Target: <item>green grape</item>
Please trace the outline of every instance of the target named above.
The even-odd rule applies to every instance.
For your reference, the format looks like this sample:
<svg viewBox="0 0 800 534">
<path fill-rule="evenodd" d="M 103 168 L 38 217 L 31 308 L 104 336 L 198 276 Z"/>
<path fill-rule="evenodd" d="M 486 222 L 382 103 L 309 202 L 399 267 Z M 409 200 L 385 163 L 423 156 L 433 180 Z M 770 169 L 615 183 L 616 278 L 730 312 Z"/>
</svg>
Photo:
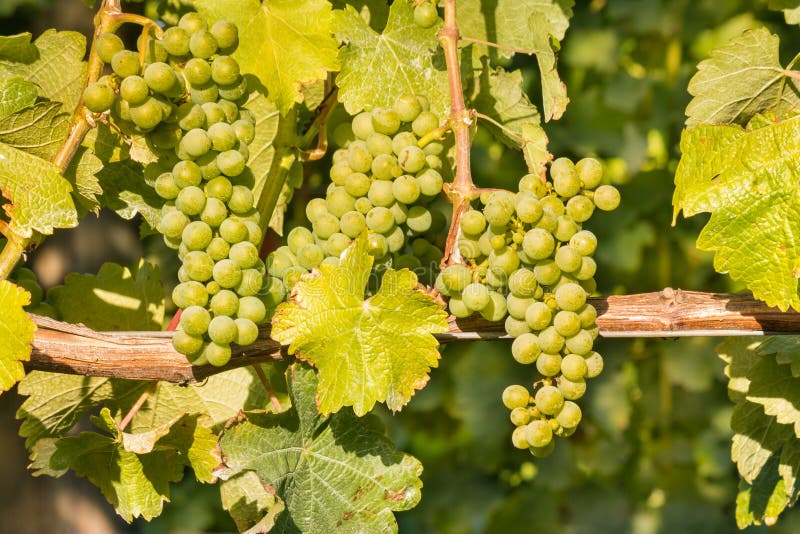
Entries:
<svg viewBox="0 0 800 534">
<path fill-rule="evenodd" d="M 376 259 L 381 259 L 389 252 L 387 240 L 384 235 L 376 233 L 368 233 L 368 253 Z"/>
<path fill-rule="evenodd" d="M 412 123 L 412 130 L 416 136 L 423 137 L 427 134 L 435 130 L 439 127 L 439 119 L 434 113 L 427 111 L 422 111 Z"/>
<path fill-rule="evenodd" d="M 597 244 L 597 238 L 593 233 L 587 230 L 581 230 L 573 235 L 570 239 L 569 243 L 577 252 L 583 256 L 591 256 L 595 252 Z"/>
<path fill-rule="evenodd" d="M 366 145 L 373 158 L 383 154 L 390 155 L 392 151 L 392 140 L 389 136 L 377 132 L 370 134 L 366 141 Z"/>
<path fill-rule="evenodd" d="M 618 207 L 620 203 L 620 193 L 614 186 L 608 185 L 600 185 L 594 192 L 594 202 L 598 209 L 605 211 L 612 211 Z"/>
<path fill-rule="evenodd" d="M 338 258 L 345 249 L 350 245 L 351 241 L 350 237 L 342 233 L 338 232 L 331 235 L 328 239 L 326 246 L 329 255 Z"/>
<path fill-rule="evenodd" d="M 220 49 L 223 50 L 227 50 L 235 47 L 238 42 L 238 29 L 236 25 L 231 22 L 223 20 L 219 20 L 212 25 L 210 31 L 216 40 Z"/>
<path fill-rule="evenodd" d="M 202 86 L 208 83 L 211 79 L 211 66 L 206 60 L 198 58 L 191 58 L 184 66 L 183 73 L 187 81 L 193 86 Z"/>
<path fill-rule="evenodd" d="M 395 224 L 394 216 L 392 214 L 390 210 L 384 207 L 374 207 L 366 214 L 366 224 L 369 229 L 375 232 L 386 234 L 394 228 Z"/>
<path fill-rule="evenodd" d="M 161 123 L 150 133 L 148 141 L 158 150 L 166 150 L 175 148 L 179 143 L 182 133 L 178 127 L 175 124 Z"/>
<path fill-rule="evenodd" d="M 237 139 L 236 132 L 233 126 L 223 122 L 218 122 L 209 126 L 207 132 L 212 143 L 212 148 L 217 151 L 222 152 L 233 149 L 237 143 Z"/>
<path fill-rule="evenodd" d="M 228 259 L 219 260 L 214 266 L 213 271 L 213 279 L 223 288 L 234 288 L 241 282 L 242 276 L 241 267 L 234 260 Z"/>
<path fill-rule="evenodd" d="M 412 231 L 419 233 L 424 233 L 431 229 L 431 227 L 433 220 L 431 212 L 426 208 L 419 205 L 415 205 L 408 210 L 406 224 Z"/>
<path fill-rule="evenodd" d="M 490 199 L 484 208 L 483 212 L 488 224 L 498 227 L 504 227 L 509 223 L 514 213 L 514 206 L 510 199 L 504 196 L 498 196 Z"/>
<path fill-rule="evenodd" d="M 587 293 L 587 294 L 591 294 L 595 293 L 596 289 L 596 283 L 594 279 L 590 279 L 584 280 L 579 281 L 579 285 L 581 285 Z"/>
<path fill-rule="evenodd" d="M 530 333 L 531 331 L 527 324 L 524 320 L 520 320 L 513 317 L 509 315 L 506 317 L 504 325 L 507 334 L 512 337 L 516 338 L 526 333 Z"/>
<path fill-rule="evenodd" d="M 574 249 L 568 245 L 559 247 L 555 254 L 555 262 L 559 269 L 564 272 L 572 273 L 580 269 L 582 261 L 582 256 Z"/>
<path fill-rule="evenodd" d="M 561 310 L 554 316 L 553 325 L 557 332 L 566 338 L 576 335 L 580 331 L 581 327 L 579 316 L 574 312 Z"/>
<path fill-rule="evenodd" d="M 196 251 L 206 249 L 212 238 L 212 230 L 209 225 L 201 221 L 191 221 L 184 229 L 182 233 L 182 240 L 188 250 Z"/>
<path fill-rule="evenodd" d="M 241 297 L 252 296 L 257 294 L 261 289 L 263 282 L 263 275 L 256 269 L 243 269 L 241 273 L 241 280 L 235 289 L 236 293 Z"/>
<path fill-rule="evenodd" d="M 261 228 L 257 222 L 249 220 L 243 221 L 247 229 L 247 241 L 248 241 L 258 247 L 260 247 L 263 240 L 263 232 Z"/>
<path fill-rule="evenodd" d="M 562 375 L 567 379 L 571 381 L 578 381 L 584 379 L 588 371 L 588 367 L 583 356 L 576 354 L 568 354 L 562 359 L 561 368 Z"/>
<path fill-rule="evenodd" d="M 231 244 L 233 244 L 247 240 L 248 234 L 248 230 L 246 225 L 242 221 L 228 217 L 220 224 L 219 231 L 220 236 L 226 241 Z"/>
<path fill-rule="evenodd" d="M 435 6 L 429 2 L 425 2 L 415 7 L 413 16 L 415 24 L 423 28 L 429 28 L 435 25 L 439 19 L 438 12 Z"/>
<path fill-rule="evenodd" d="M 232 354 L 231 347 L 227 344 L 220 344 L 212 342 L 204 346 L 203 355 L 209 364 L 219 367 L 226 365 L 230 361 Z"/>
<path fill-rule="evenodd" d="M 493 250 L 489 257 L 489 269 L 499 276 L 506 278 L 519 268 L 520 262 L 519 258 L 515 250 L 506 246 Z"/>
<path fill-rule="evenodd" d="M 564 397 L 560 390 L 554 386 L 545 386 L 536 391 L 534 398 L 536 406 L 544 415 L 554 416 L 560 412 L 564 405 Z"/>
<path fill-rule="evenodd" d="M 551 427 L 546 420 L 539 419 L 528 423 L 525 427 L 525 438 L 531 447 L 535 447 L 540 448 L 545 447 L 553 442 L 553 432 Z"/>
<path fill-rule="evenodd" d="M 492 250 L 490 253 L 490 257 L 494 252 L 506 248 L 506 238 L 505 234 L 499 234 L 491 236 L 490 243 Z"/>
<path fill-rule="evenodd" d="M 577 162 L 575 167 L 583 187 L 587 189 L 594 189 L 601 183 L 603 172 L 600 162 L 593 158 L 584 158 Z"/>
<path fill-rule="evenodd" d="M 112 60 L 114 55 L 124 49 L 124 43 L 115 33 L 103 33 L 94 41 L 94 49 L 97 54 L 104 63 L 110 63 Z"/>
<path fill-rule="evenodd" d="M 188 160 L 180 161 L 173 166 L 172 173 L 176 186 L 181 189 L 191 186 L 199 186 L 202 181 L 202 175 L 200 167 L 195 162 Z"/>
<path fill-rule="evenodd" d="M 255 127 L 251 122 L 239 119 L 233 122 L 232 126 L 234 129 L 236 137 L 240 142 L 251 144 L 255 138 Z"/>
<path fill-rule="evenodd" d="M 538 342 L 538 337 L 532 333 L 524 333 L 516 338 L 512 344 L 512 356 L 518 363 L 525 364 L 532 364 L 537 360 L 542 352 Z"/>
<path fill-rule="evenodd" d="M 518 320 L 524 320 L 527 310 L 532 303 L 536 302 L 531 298 L 521 298 L 509 293 L 506 298 L 507 307 L 509 315 Z"/>
<path fill-rule="evenodd" d="M 505 276 L 501 276 L 495 273 L 494 271 L 487 269 L 485 275 L 485 281 L 486 285 L 493 289 L 498 290 L 502 290 L 506 287 L 507 283 L 507 279 Z"/>
<path fill-rule="evenodd" d="M 195 280 L 199 282 L 205 282 L 211 279 L 211 275 L 214 268 L 214 260 L 206 252 L 199 250 L 194 250 L 186 253 L 183 259 L 183 267 L 186 269 L 186 273 L 191 280 Z"/>
<path fill-rule="evenodd" d="M 144 79 L 138 75 L 134 75 L 123 79 L 120 84 L 120 97 L 129 103 L 129 105 L 136 106 L 145 102 L 150 95 L 148 86 Z"/>
<path fill-rule="evenodd" d="M 524 426 L 529 422 L 531 417 L 529 410 L 523 407 L 518 407 L 511 410 L 510 417 L 511 422 L 517 427 Z"/>
<path fill-rule="evenodd" d="M 590 219 L 594 211 L 595 206 L 592 200 L 587 197 L 582 195 L 578 195 L 569 199 L 566 206 L 566 214 L 573 220 L 577 222 L 584 222 Z"/>
<path fill-rule="evenodd" d="M 175 206 L 183 213 L 188 216 L 195 216 L 200 214 L 205 207 L 206 199 L 204 192 L 198 187 L 194 186 L 189 186 L 182 189 L 175 200 Z"/>
<path fill-rule="evenodd" d="M 340 226 L 341 232 L 350 238 L 356 238 L 366 227 L 366 219 L 359 211 L 350 211 L 344 214 L 343 214 L 340 220 Z"/>
<path fill-rule="evenodd" d="M 280 303 L 284 301 L 286 297 L 286 289 L 280 279 L 273 276 L 269 276 L 259 295 L 266 307 L 271 309 L 276 307 Z M 237 309 L 238 307 L 238 300 L 237 302 Z"/>
<path fill-rule="evenodd" d="M 195 32 L 191 35 L 189 43 L 190 52 L 194 57 L 208 59 L 217 52 L 218 44 L 215 38 L 209 31 L 203 29 Z"/>
<path fill-rule="evenodd" d="M 561 426 L 565 428 L 570 429 L 577 427 L 581 420 L 582 414 L 579 406 L 575 403 L 571 401 L 565 401 L 564 405 L 556 417 L 556 419 Z"/>
<path fill-rule="evenodd" d="M 412 132 L 405 131 L 401 131 L 394 136 L 391 141 L 392 145 L 392 151 L 395 155 L 399 155 L 404 148 L 409 147 L 417 147 L 418 139 Z"/>
<path fill-rule="evenodd" d="M 373 158 L 366 143 L 362 141 L 354 141 L 348 148 L 348 158 L 347 163 L 352 170 L 356 172 L 368 172 L 371 170 Z"/>
<path fill-rule="evenodd" d="M 346 162 L 341 162 L 333 165 L 330 170 L 329 174 L 333 183 L 338 186 L 344 186 L 348 177 L 354 172 Z"/>
<path fill-rule="evenodd" d="M 587 304 L 578 310 L 578 314 L 583 328 L 589 328 L 594 326 L 597 316 L 597 312 L 594 306 Z"/>
<path fill-rule="evenodd" d="M 536 361 L 536 366 L 537 370 L 542 376 L 549 377 L 557 375 L 560 371 L 560 367 L 562 358 L 560 354 L 556 353 L 552 353 L 542 352 Z"/>
<path fill-rule="evenodd" d="M 426 163 L 425 154 L 418 146 L 406 146 L 400 150 L 397 156 L 398 162 L 403 170 L 410 173 L 416 173 L 422 170 Z"/>
<path fill-rule="evenodd" d="M 428 197 L 433 197 L 437 195 L 442 191 L 443 183 L 443 179 L 440 173 L 433 169 L 428 169 L 415 178 L 422 194 Z"/>
<path fill-rule="evenodd" d="M 557 283 L 561 277 L 561 272 L 554 260 L 541 260 L 534 267 L 534 273 L 539 284 L 543 286 L 551 286 Z"/>
<path fill-rule="evenodd" d="M 233 58 L 229 56 L 218 56 L 211 63 L 212 78 L 214 82 L 220 85 L 230 85 L 238 82 L 240 78 L 240 68 L 238 62 Z"/>
<path fill-rule="evenodd" d="M 555 215 L 549 210 L 545 210 L 543 213 L 542 218 L 535 224 L 535 228 L 542 229 L 552 234 L 555 230 L 557 225 L 557 220 Z"/>
<path fill-rule="evenodd" d="M 398 225 L 405 224 L 408 218 L 408 208 L 403 204 L 395 201 L 389 209 L 392 213 L 395 219 L 395 221 Z"/>
<path fill-rule="evenodd" d="M 129 109 L 131 120 L 134 124 L 143 130 L 150 130 L 159 124 L 164 118 L 161 106 L 155 98 L 149 97 L 145 102 L 137 106 L 130 106 Z"/>
<path fill-rule="evenodd" d="M 196 12 L 190 12 L 183 15 L 178 22 L 178 26 L 190 35 L 198 31 L 207 29 L 207 24 L 204 18 Z"/>
<path fill-rule="evenodd" d="M 405 235 L 402 229 L 398 227 L 394 227 L 394 230 L 386 234 L 385 233 L 386 238 L 387 246 L 390 253 L 397 253 L 404 247 L 405 243 Z M 402 267 L 394 267 L 398 269 Z"/>
<path fill-rule="evenodd" d="M 568 242 L 574 234 L 578 232 L 581 228 L 572 219 L 566 216 L 558 216 L 556 223 L 556 227 L 553 234 L 558 241 L 564 242 Z"/>
<path fill-rule="evenodd" d="M 176 75 L 172 68 L 167 64 L 162 62 L 156 62 L 150 64 L 145 68 L 143 78 L 147 85 L 155 92 L 166 94 L 173 90 L 177 84 L 178 80 Z"/>
<path fill-rule="evenodd" d="M 539 344 L 543 352 L 552 353 L 557 353 L 564 347 L 565 341 L 564 337 L 552 326 L 548 326 L 539 333 Z"/>
<path fill-rule="evenodd" d="M 197 281 L 187 281 L 179 284 L 173 289 L 172 296 L 173 302 L 180 308 L 185 309 L 193 305 L 205 307 L 208 301 L 208 294 L 204 285 Z"/>
<path fill-rule="evenodd" d="M 398 97 L 393 106 L 393 109 L 397 114 L 402 122 L 407 123 L 411 122 L 422 112 L 422 107 L 420 102 L 416 96 L 412 94 L 405 94 Z"/>
<path fill-rule="evenodd" d="M 530 395 L 528 391 L 524 386 L 518 385 L 510 385 L 503 390 L 502 397 L 502 402 L 509 410 L 513 410 L 515 408 L 524 408 L 528 406 L 530 399 Z"/>
<path fill-rule="evenodd" d="M 374 206 L 391 207 L 395 202 L 391 182 L 381 180 L 372 182 L 368 195 L 369 200 Z"/>
<path fill-rule="evenodd" d="M 115 53 L 111 59 L 112 70 L 121 78 L 126 78 L 140 73 L 140 66 L 138 53 L 128 50 L 123 49 Z"/>
<path fill-rule="evenodd" d="M 185 355 L 190 356 L 200 352 L 202 350 L 204 343 L 203 337 L 189 334 L 181 330 L 177 330 L 173 335 L 172 342 L 173 348 L 178 352 Z"/>
<path fill-rule="evenodd" d="M 254 200 L 253 194 L 251 189 L 242 185 L 234 185 L 232 188 L 232 192 L 231 197 L 228 201 L 228 206 L 233 213 L 243 215 L 249 212 L 253 208 Z"/>
<path fill-rule="evenodd" d="M 189 34 L 183 29 L 179 27 L 171 27 L 166 30 L 163 35 L 161 40 L 161 44 L 169 55 L 180 57 L 189 54 Z"/>
<path fill-rule="evenodd" d="M 372 126 L 374 131 L 388 135 L 394 135 L 398 130 L 400 126 L 400 117 L 395 111 L 388 109 L 376 109 L 372 111 Z"/>
<path fill-rule="evenodd" d="M 482 233 L 486 227 L 486 220 L 484 216 L 480 211 L 474 210 L 469 210 L 463 214 L 459 222 L 461 230 L 466 234 L 471 235 L 478 235 Z"/>
<path fill-rule="evenodd" d="M 215 198 L 225 202 L 229 201 L 233 193 L 233 187 L 230 181 L 226 177 L 220 176 L 212 179 L 207 182 L 204 187 L 205 194 L 210 198 Z"/>
<path fill-rule="evenodd" d="M 287 236 L 287 245 L 292 252 L 292 253 L 297 254 L 300 249 L 305 245 L 314 243 L 314 235 L 306 228 L 298 226 L 292 229 Z"/>
<path fill-rule="evenodd" d="M 509 278 L 508 283 L 509 290 L 514 296 L 522 298 L 529 298 L 534 296 L 538 285 L 534 272 L 529 269 L 521 268 L 512 273 Z"/>
<path fill-rule="evenodd" d="M 603 358 L 599 353 L 595 352 L 591 352 L 585 357 L 585 361 L 587 366 L 586 378 L 595 378 L 601 374 L 604 366 Z"/>
<path fill-rule="evenodd" d="M 237 345 L 244 346 L 250 345 L 255 342 L 258 338 L 259 333 L 257 325 L 251 320 L 244 318 L 238 318 L 234 320 L 237 327 L 237 334 L 234 341 Z"/>
<path fill-rule="evenodd" d="M 593 345 L 593 339 L 590 333 L 584 329 L 567 338 L 565 344 L 567 350 L 571 353 L 584 356 L 591 352 Z M 563 312 L 567 314 L 571 312 Z"/>
<path fill-rule="evenodd" d="M 217 166 L 222 174 L 229 177 L 234 177 L 240 175 L 244 170 L 246 165 L 246 161 L 243 155 L 238 150 L 227 150 L 219 154 L 216 159 Z M 251 203 L 247 209 L 253 206 Z"/>
<path fill-rule="evenodd" d="M 356 137 L 362 140 L 366 140 L 375 130 L 372 124 L 372 115 L 368 112 L 362 112 L 355 116 L 352 121 L 352 130 Z"/>
<path fill-rule="evenodd" d="M 333 234 L 340 231 L 339 221 L 336 216 L 329 213 L 320 216 L 317 220 L 312 223 L 313 232 L 321 239 L 328 239 Z"/>
<path fill-rule="evenodd" d="M 266 308 L 261 300 L 254 296 L 244 296 L 239 301 L 239 308 L 237 312 L 237 317 L 251 320 L 253 323 L 258 324 L 262 323 L 266 317 Z"/>
<path fill-rule="evenodd" d="M 579 193 L 581 188 L 581 183 L 574 165 L 572 161 L 567 158 L 559 158 L 551 164 L 550 172 L 553 182 L 553 186 L 556 192 L 563 197 L 572 197 Z"/>
<path fill-rule="evenodd" d="M 190 100 L 196 104 L 200 104 L 212 102 L 216 102 L 220 95 L 220 92 L 218 86 L 210 81 L 204 84 L 193 85 L 190 89 Z"/>
<path fill-rule="evenodd" d="M 180 238 L 184 229 L 189 223 L 188 217 L 180 211 L 176 210 L 173 210 L 163 214 L 158 226 L 158 231 L 169 238 L 176 239 Z"/>
<path fill-rule="evenodd" d="M 474 259 L 478 258 L 481 254 L 480 248 L 477 240 L 476 240 L 463 237 L 458 239 L 458 249 L 462 256 L 467 259 Z"/>
<path fill-rule="evenodd" d="M 460 292 L 464 290 L 468 284 L 472 283 L 472 273 L 467 266 L 459 264 L 455 264 L 447 267 L 441 272 L 442 281 L 450 292 Z"/>
<path fill-rule="evenodd" d="M 362 197 L 367 195 L 371 186 L 371 182 L 368 176 L 362 173 L 351 173 L 346 179 L 344 185 L 345 191 L 351 196 L 355 198 Z"/>
<path fill-rule="evenodd" d="M 581 267 L 574 275 L 577 280 L 583 281 L 587 281 L 593 278 L 596 272 L 597 267 L 595 261 L 590 257 L 582 257 Z"/>
<path fill-rule="evenodd" d="M 539 260 L 547 258 L 552 254 L 555 248 L 555 241 L 552 235 L 544 229 L 538 228 L 534 228 L 527 232 L 523 240 L 522 247 L 526 255 L 530 258 L 535 260 Z"/>
<path fill-rule="evenodd" d="M 211 141 L 206 131 L 198 127 L 187 132 L 183 137 L 180 144 L 181 150 L 186 152 L 191 158 L 196 158 L 201 156 L 208 152 L 211 148 Z"/>
<path fill-rule="evenodd" d="M 506 315 L 507 310 L 505 297 L 501 294 L 495 291 L 490 291 L 490 303 L 479 312 L 487 321 L 497 322 L 503 319 Z"/>
<path fill-rule="evenodd" d="M 203 128 L 205 125 L 205 115 L 202 110 L 201 106 L 188 102 L 186 102 L 178 107 L 177 113 L 178 125 L 182 130 L 186 131 L 198 128 Z"/>
<path fill-rule="evenodd" d="M 353 210 L 355 206 L 355 198 L 347 193 L 346 189 L 342 187 L 336 187 L 326 196 L 326 206 L 328 211 L 337 218 L 342 216 L 346 213 Z"/>
<path fill-rule="evenodd" d="M 258 263 L 259 257 L 259 252 L 255 245 L 247 241 L 245 241 L 234 244 L 230 247 L 229 258 L 234 261 L 243 269 L 249 269 L 254 267 Z"/>
<path fill-rule="evenodd" d="M 211 318 L 210 314 L 205 308 L 198 306 L 190 306 L 182 311 L 179 323 L 181 329 L 186 333 L 195 336 L 201 336 L 205 334 L 208 329 Z"/>
<path fill-rule="evenodd" d="M 310 200 L 306 206 L 305 210 L 306 216 L 309 221 L 313 223 L 319 216 L 323 214 L 328 213 L 326 205 L 325 200 L 320 198 L 315 198 Z"/>
<path fill-rule="evenodd" d="M 561 199 L 554 195 L 548 195 L 541 199 L 540 202 L 544 210 L 550 212 L 557 217 L 563 215 L 565 212 L 565 204 Z"/>
<path fill-rule="evenodd" d="M 526 436 L 526 426 L 519 426 L 512 432 L 512 443 L 515 448 L 520 449 L 528 449 L 530 446 L 528 442 Z"/>
<path fill-rule="evenodd" d="M 555 292 L 555 297 L 558 307 L 563 310 L 572 311 L 579 311 L 586 303 L 586 292 L 580 285 L 573 283 L 567 283 L 557 288 Z"/>
<path fill-rule="evenodd" d="M 315 244 L 306 244 L 300 248 L 297 254 L 297 259 L 300 265 L 305 268 L 308 269 L 315 267 L 321 263 L 325 257 L 325 254 L 322 248 Z"/>
<path fill-rule="evenodd" d="M 230 247 L 227 241 L 220 237 L 214 237 L 211 241 L 206 249 L 207 254 L 215 261 L 227 258 L 229 253 Z"/>
<path fill-rule="evenodd" d="M 564 399 L 573 401 L 581 398 L 586 393 L 586 384 L 585 380 L 571 381 L 562 376 L 557 378 L 558 387 L 562 394 Z"/>
<path fill-rule="evenodd" d="M 417 201 L 420 195 L 420 188 L 415 178 L 407 175 L 402 175 L 392 182 L 392 192 L 394 197 L 400 202 L 407 204 L 412 204 Z"/>
<path fill-rule="evenodd" d="M 205 207 L 201 213 L 200 216 L 202 222 L 213 228 L 217 228 L 228 217 L 228 211 L 225 205 L 221 200 L 214 198 L 208 198 Z"/>
<path fill-rule="evenodd" d="M 535 174 L 527 174 L 520 179 L 518 185 L 519 191 L 525 191 L 533 193 L 536 197 L 541 199 L 543 197 L 547 194 L 547 187 L 541 178 Z"/>
<path fill-rule="evenodd" d="M 536 196 L 531 193 L 523 195 L 527 191 L 521 191 L 518 195 L 515 209 L 518 217 L 523 223 L 534 224 L 542 218 L 543 212 L 543 208 L 541 203 Z"/>
<path fill-rule="evenodd" d="M 479 312 L 488 306 L 491 301 L 490 293 L 487 287 L 479 283 L 470 283 L 464 287 L 461 297 L 464 303 L 470 310 Z"/>
<path fill-rule="evenodd" d="M 227 289 L 222 289 L 210 299 L 209 307 L 215 316 L 232 316 L 236 314 L 239 306 L 239 299 L 234 291 Z"/>
</svg>

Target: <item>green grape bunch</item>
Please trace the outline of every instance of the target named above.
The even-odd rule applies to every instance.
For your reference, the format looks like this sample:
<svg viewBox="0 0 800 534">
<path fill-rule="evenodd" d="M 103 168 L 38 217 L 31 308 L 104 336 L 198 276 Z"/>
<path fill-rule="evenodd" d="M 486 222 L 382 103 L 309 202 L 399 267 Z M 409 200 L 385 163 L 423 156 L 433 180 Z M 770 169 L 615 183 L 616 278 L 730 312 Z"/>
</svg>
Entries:
<svg viewBox="0 0 800 534">
<path fill-rule="evenodd" d="M 335 129 L 333 138 L 341 148 L 334 152 L 326 196 L 308 201 L 305 212 L 311 227 L 297 226 L 288 233 L 286 244 L 278 248 L 267 257 L 268 284 L 272 307 L 284 300 L 301 277 L 322 263 L 337 264 L 342 253 L 358 235 L 366 232 L 370 254 L 374 257 L 377 271 L 386 267 L 411 269 L 424 281 L 432 283 L 443 255 L 442 249 L 446 227 L 446 205 L 440 199 L 444 180 L 442 173 L 444 144 L 431 139 L 440 125 L 440 119 L 430 111 L 427 98 L 404 94 L 389 108 L 362 112 Z"/>
<path fill-rule="evenodd" d="M 612 185 L 601 185 L 603 174 L 600 162 L 589 157 L 576 163 L 561 157 L 551 164 L 549 182 L 527 174 L 519 181 L 519 192 L 495 191 L 481 194 L 482 209 L 468 209 L 459 220 L 458 251 L 465 262 L 447 266 L 436 279 L 436 289 L 447 298 L 450 312 L 459 319 L 479 312 L 488 321 L 504 321 L 506 332 L 513 338 L 512 357 L 522 365 L 534 365 L 539 377 L 532 390 L 522 385 L 511 385 L 503 392 L 502 399 L 516 428 L 512 435 L 513 445 L 540 457 L 552 453 L 555 437 L 565 437 L 574 433 L 581 419 L 581 411 L 576 401 L 586 392 L 586 381 L 599 375 L 603 367 L 603 357 L 592 349 L 598 332 L 595 322 L 598 313 L 586 298 L 596 290 L 594 278 L 597 267 L 593 257 L 597 244 L 596 235 L 582 227 L 597 209 L 610 212 L 620 204 L 620 194 Z"/>
<path fill-rule="evenodd" d="M 246 347 L 258 338 L 258 325 L 267 321 L 268 283 L 265 264 L 259 257 L 263 234 L 254 205 L 252 173 L 247 169 L 248 147 L 255 137 L 255 117 L 243 107 L 248 95 L 247 83 L 232 55 L 238 44 L 238 27 L 224 20 L 210 26 L 198 13 L 186 13 L 175 26 L 166 29 L 160 39 L 140 38 L 138 52 L 126 50 L 120 38 L 111 32 L 99 36 L 94 45 L 96 54 L 111 67 L 112 73 L 87 87 L 82 98 L 88 110 L 98 113 L 109 111 L 113 121 L 123 130 L 143 132 L 158 158 L 154 189 L 165 202 L 157 229 L 168 246 L 176 250 L 182 262 L 172 299 L 182 312 L 172 346 L 195 364 L 225 365 L 232 357 L 231 343 Z"/>
</svg>

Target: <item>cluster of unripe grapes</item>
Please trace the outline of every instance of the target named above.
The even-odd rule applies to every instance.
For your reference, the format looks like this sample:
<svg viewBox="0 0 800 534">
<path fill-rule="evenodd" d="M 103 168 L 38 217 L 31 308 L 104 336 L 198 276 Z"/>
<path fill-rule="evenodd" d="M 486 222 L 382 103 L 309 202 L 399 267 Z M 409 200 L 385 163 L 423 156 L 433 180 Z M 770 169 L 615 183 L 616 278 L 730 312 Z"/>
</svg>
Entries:
<svg viewBox="0 0 800 534">
<path fill-rule="evenodd" d="M 15 269 L 10 278 L 15 284 L 24 289 L 30 294 L 30 303 L 25 308 L 26 312 L 49 317 L 56 319 L 60 319 L 59 314 L 55 307 L 48 303 L 44 299 L 44 291 L 40 284 L 34 272 L 26 267 L 20 266 Z"/>
<path fill-rule="evenodd" d="M 533 174 L 520 179 L 518 194 L 502 191 L 487 192 L 481 195 L 482 210 L 470 209 L 461 216 L 458 249 L 463 262 L 446 267 L 435 281 L 440 293 L 449 298 L 449 310 L 455 317 L 466 317 L 476 312 L 491 321 L 505 321 L 506 332 L 513 337 L 512 356 L 520 364 L 535 365 L 541 379 L 534 384 L 535 394 L 522 385 L 509 386 L 503 393 L 503 402 L 511 411 L 511 420 L 517 427 L 512 436 L 514 447 L 529 449 L 536 456 L 546 456 L 554 447 L 553 436 L 568 436 L 574 432 L 581 418 L 581 411 L 575 401 L 585 394 L 587 380 L 601 374 L 603 359 L 592 347 L 597 334 L 595 308 L 587 302 L 587 296 L 595 290 L 594 275 L 597 267 L 592 257 L 597 245 L 595 234 L 581 228 L 597 208 L 606 211 L 614 210 L 620 202 L 619 192 L 611 185 L 601 185 L 602 167 L 598 161 L 587 157 L 575 164 L 566 157 L 552 162 L 548 183 Z"/>
<path fill-rule="evenodd" d="M 177 26 L 167 29 L 160 39 L 139 39 L 140 52 L 125 50 L 122 42 L 114 33 L 99 35 L 94 47 L 99 57 L 111 65 L 112 74 L 85 88 L 84 103 L 93 113 L 108 111 L 118 125 L 147 133 L 148 142 L 159 158 L 154 186 L 156 193 L 165 200 L 158 229 L 168 246 L 177 250 L 182 263 L 171 299 L 183 311 L 172 344 L 194 364 L 225 365 L 231 358 L 231 344 L 249 345 L 258 338 L 258 325 L 266 320 L 266 306 L 261 296 L 267 272 L 259 253 L 263 236 L 252 193 L 253 177 L 246 165 L 249 154 L 248 145 L 255 138 L 255 117 L 242 106 L 248 94 L 247 84 L 232 53 L 239 42 L 236 25 L 220 20 L 210 27 L 196 12 L 183 15 Z"/>
<path fill-rule="evenodd" d="M 339 125 L 333 136 L 341 148 L 334 153 L 326 197 L 313 199 L 306 205 L 306 214 L 312 229 L 299 226 L 289 232 L 286 244 L 267 256 L 267 268 L 271 278 L 269 283 L 275 302 L 280 302 L 302 275 L 323 262 L 336 264 L 341 254 L 357 236 L 366 231 L 369 253 L 376 259 L 376 265 L 411 269 L 430 281 L 443 254 L 439 246 L 447 220 L 434 201 L 442 192 L 443 178 L 441 172 L 444 146 L 436 140 L 428 141 L 439 126 L 439 118 L 429 110 L 427 99 L 411 95 L 400 96 L 391 109 L 376 109 L 356 115 L 351 122 Z"/>
</svg>

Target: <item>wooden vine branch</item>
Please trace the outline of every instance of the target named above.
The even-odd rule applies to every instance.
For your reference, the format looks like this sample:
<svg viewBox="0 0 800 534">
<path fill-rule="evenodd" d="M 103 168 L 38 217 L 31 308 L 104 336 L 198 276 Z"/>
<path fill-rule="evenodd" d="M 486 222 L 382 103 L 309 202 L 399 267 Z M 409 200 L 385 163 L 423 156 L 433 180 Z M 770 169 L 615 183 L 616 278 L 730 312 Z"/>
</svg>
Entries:
<svg viewBox="0 0 800 534">
<path fill-rule="evenodd" d="M 59 322 L 45 317 L 32 316 L 38 326 L 30 361 L 24 365 L 28 369 L 91 376 L 146 380 L 159 380 L 182 384 L 196 383 L 212 375 L 238 367 L 290 358 L 277 342 L 270 340 L 268 327 L 263 329 L 260 339 L 253 345 L 235 352 L 229 364 L 219 368 L 210 365 L 194 367 L 171 347 L 171 332 L 97 332 L 82 326 Z M 649 337 L 730 336 L 780 334 L 800 334 L 800 313 L 779 311 L 745 294 L 721 294 L 676 290 L 668 288 L 660 292 L 592 298 L 590 302 L 598 309 L 597 323 L 602 337 Z M 491 323 L 476 316 L 466 319 L 449 318 L 449 331 L 436 337 L 442 343 L 506 338 L 503 322 Z"/>
</svg>

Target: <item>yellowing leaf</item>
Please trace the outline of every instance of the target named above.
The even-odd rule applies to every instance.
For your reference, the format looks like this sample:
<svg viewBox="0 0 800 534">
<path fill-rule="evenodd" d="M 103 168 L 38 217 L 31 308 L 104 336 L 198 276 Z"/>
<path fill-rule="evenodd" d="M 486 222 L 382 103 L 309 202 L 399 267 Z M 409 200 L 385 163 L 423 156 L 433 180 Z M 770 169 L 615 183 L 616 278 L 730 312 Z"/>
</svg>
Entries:
<svg viewBox="0 0 800 534">
<path fill-rule="evenodd" d="M 359 417 L 370 411 L 376 402 L 385 402 L 391 410 L 400 410 L 415 392 L 427 383 L 430 368 L 438 366 L 438 343 L 432 334 L 447 331 L 446 313 L 429 295 L 418 289 L 416 275 L 407 269 L 385 271 L 379 292 L 365 300 L 364 295 L 374 258 L 368 254 L 366 235 L 361 235 L 343 255 L 338 266 L 321 264 L 318 271 L 304 277 L 294 288 L 292 300 L 279 306 L 273 320 L 272 337 L 283 344 L 289 344 L 289 351 L 319 368 L 318 402 L 321 414 L 334 412 L 345 406 L 352 406 Z"/>
<path fill-rule="evenodd" d="M 302 101 L 301 87 L 326 78 L 329 72 L 338 70 L 338 43 L 332 34 L 332 11 L 330 3 L 324 0 L 271 0 L 263 3 L 257 0 L 196 0 L 194 4 L 197 10 L 210 20 L 226 19 L 237 24 L 239 28 L 239 46 L 234 55 L 244 72 L 256 75 L 268 90 L 268 95 L 277 105 L 283 115 L 296 103 Z"/>
<path fill-rule="evenodd" d="M 22 379 L 25 373 L 21 362 L 29 360 L 34 333 L 36 326 L 26 314 L 22 308 L 30 302 L 30 296 L 25 290 L 6 280 L 0 280 L 0 335 L 0 393 L 9 389 L 18 381 Z"/>
</svg>

